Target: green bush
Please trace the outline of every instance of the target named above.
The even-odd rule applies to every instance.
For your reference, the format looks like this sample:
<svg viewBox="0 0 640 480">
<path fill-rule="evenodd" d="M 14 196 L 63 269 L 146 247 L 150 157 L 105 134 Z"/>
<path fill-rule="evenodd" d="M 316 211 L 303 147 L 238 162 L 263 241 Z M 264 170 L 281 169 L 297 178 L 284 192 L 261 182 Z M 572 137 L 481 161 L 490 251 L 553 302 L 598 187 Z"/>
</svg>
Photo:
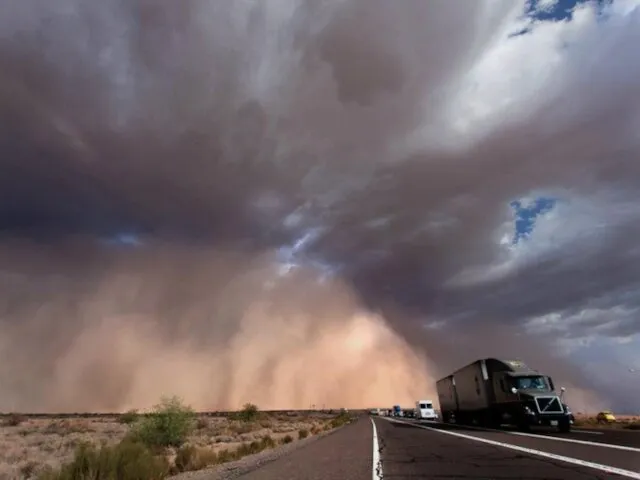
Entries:
<svg viewBox="0 0 640 480">
<path fill-rule="evenodd" d="M 352 421 L 352 417 L 346 412 L 341 412 L 341 413 L 332 419 L 330 423 L 331 428 L 337 428 L 344 425 L 349 423 Z"/>
<path fill-rule="evenodd" d="M 253 422 L 257 420 L 259 416 L 259 408 L 255 405 L 250 403 L 246 403 L 243 407 L 241 411 L 237 415 L 238 419 L 244 422 Z"/>
<path fill-rule="evenodd" d="M 127 424 L 129 425 L 134 423 L 138 421 L 139 417 L 139 414 L 137 410 L 133 409 L 124 413 L 119 416 L 118 421 L 123 424 Z"/>
<path fill-rule="evenodd" d="M 151 413 L 143 416 L 132 431 L 133 437 L 140 440 L 146 445 L 150 447 L 179 447 L 184 444 L 188 436 L 194 430 L 196 414 L 190 407 L 184 405 L 179 398 L 175 397 L 163 397 L 159 405 L 156 405 Z"/>
<path fill-rule="evenodd" d="M 57 471 L 53 470 L 44 471 L 38 478 L 42 480 L 158 480 L 166 478 L 169 473 L 169 466 L 166 458 L 154 455 L 144 444 L 130 440 L 125 440 L 114 446 L 103 446 L 98 449 L 90 444 L 81 444 L 76 450 L 73 460 Z"/>
</svg>

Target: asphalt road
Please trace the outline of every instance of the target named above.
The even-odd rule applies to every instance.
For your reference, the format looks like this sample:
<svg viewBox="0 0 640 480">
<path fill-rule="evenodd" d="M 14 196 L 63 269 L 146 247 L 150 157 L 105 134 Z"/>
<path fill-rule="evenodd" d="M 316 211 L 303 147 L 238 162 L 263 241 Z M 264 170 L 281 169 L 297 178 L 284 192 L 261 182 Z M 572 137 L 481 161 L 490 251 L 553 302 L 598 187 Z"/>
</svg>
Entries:
<svg viewBox="0 0 640 480">
<path fill-rule="evenodd" d="M 239 477 L 244 480 L 372 480 L 373 438 L 371 421 L 364 415 L 358 421 L 339 429 L 332 433 L 292 452 L 258 469 Z"/>
<path fill-rule="evenodd" d="M 410 420 L 374 419 L 378 449 L 374 454 L 373 422 L 365 416 L 356 422 L 241 477 L 246 480 L 317 480 L 372 480 L 375 461 L 379 455 L 383 479 L 482 479 L 571 480 L 640 478 L 640 432 L 613 431 L 587 433 L 578 430 L 564 435 L 485 430 L 440 424 L 419 424 Z"/>
<path fill-rule="evenodd" d="M 416 425 L 414 421 L 393 421 L 380 418 L 375 420 L 381 449 L 383 478 L 406 479 L 422 478 L 481 479 L 546 479 L 571 480 L 631 478 L 640 479 L 640 448 L 633 448 L 639 440 L 636 432 L 608 432 L 601 434 L 590 434 L 577 431 L 563 436 L 555 434 L 523 434 L 519 432 L 488 430 L 441 424 Z"/>
</svg>

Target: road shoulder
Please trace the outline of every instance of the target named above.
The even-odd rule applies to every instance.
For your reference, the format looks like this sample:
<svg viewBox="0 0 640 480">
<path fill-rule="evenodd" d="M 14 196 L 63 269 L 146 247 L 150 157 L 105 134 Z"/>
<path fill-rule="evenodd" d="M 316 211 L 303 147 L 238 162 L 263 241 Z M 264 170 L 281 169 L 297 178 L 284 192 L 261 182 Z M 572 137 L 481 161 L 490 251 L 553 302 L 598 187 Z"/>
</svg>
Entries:
<svg viewBox="0 0 640 480">
<path fill-rule="evenodd" d="M 171 477 L 171 480 L 230 480 L 240 478 L 246 480 L 263 480 L 289 478 L 298 480 L 345 479 L 358 480 L 371 477 L 372 453 L 372 427 L 368 418 L 363 417 L 350 424 L 319 435 L 243 458 L 238 461 L 195 472 L 187 472 Z"/>
</svg>

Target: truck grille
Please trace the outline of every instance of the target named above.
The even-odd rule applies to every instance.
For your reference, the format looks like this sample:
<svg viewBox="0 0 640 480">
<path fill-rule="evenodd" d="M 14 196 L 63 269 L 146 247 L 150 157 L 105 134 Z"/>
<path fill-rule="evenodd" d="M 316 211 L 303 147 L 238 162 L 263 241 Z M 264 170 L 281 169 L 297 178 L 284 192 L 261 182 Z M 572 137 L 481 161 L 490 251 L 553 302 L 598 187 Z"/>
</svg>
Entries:
<svg viewBox="0 0 640 480">
<path fill-rule="evenodd" d="M 564 411 L 561 403 L 559 397 L 555 396 L 545 397 L 541 397 L 535 396 L 535 401 L 539 412 L 543 414 L 551 414 L 564 413 Z"/>
</svg>

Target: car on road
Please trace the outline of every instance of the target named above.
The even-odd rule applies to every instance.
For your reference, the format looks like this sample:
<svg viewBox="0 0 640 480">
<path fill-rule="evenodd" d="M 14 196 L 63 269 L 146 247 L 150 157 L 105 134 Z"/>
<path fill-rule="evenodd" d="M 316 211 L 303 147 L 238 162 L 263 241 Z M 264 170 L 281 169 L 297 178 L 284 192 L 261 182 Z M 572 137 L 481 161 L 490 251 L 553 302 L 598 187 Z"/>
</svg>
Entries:
<svg viewBox="0 0 640 480">
<path fill-rule="evenodd" d="M 608 411 L 602 411 L 597 414 L 596 419 L 597 423 L 604 424 L 616 423 L 616 418 L 613 413 L 613 412 L 606 410 Z"/>
</svg>

